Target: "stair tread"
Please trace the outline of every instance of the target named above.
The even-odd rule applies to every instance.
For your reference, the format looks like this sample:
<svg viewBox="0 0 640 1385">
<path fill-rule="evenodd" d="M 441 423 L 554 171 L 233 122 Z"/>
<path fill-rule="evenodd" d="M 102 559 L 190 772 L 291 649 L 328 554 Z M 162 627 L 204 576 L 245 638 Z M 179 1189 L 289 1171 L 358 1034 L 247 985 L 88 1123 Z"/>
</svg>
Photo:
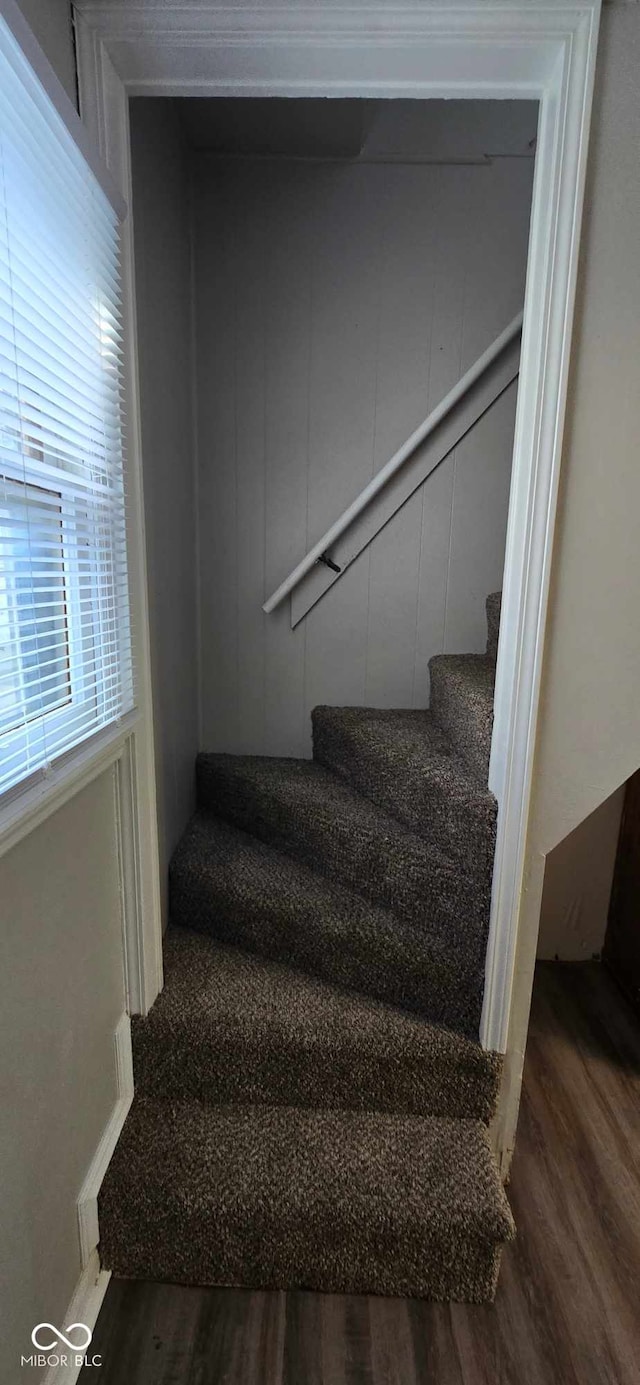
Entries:
<svg viewBox="0 0 640 1385">
<path fill-rule="evenodd" d="M 213 1107 L 194 1102 L 169 1104 L 137 1096 L 104 1180 L 99 1198 L 102 1264 L 120 1275 L 194 1282 L 269 1287 L 295 1286 L 351 1292 L 422 1293 L 445 1297 L 479 1295 L 477 1263 L 492 1265 L 491 1254 L 514 1234 L 511 1215 L 493 1159 L 486 1129 L 481 1122 L 279 1107 Z M 458 1293 L 452 1291 L 452 1260 Z"/>
<path fill-rule="evenodd" d="M 206 1100 L 237 1099 L 350 1108 L 470 1115 L 488 1122 L 493 1115 L 502 1063 L 498 1055 L 483 1051 L 478 1043 L 372 998 L 356 995 L 276 961 L 249 954 L 183 928 L 170 928 L 165 940 L 165 986 L 147 1016 L 133 1019 L 133 1039 L 137 1090 L 166 1100 L 185 1090 Z"/>
<path fill-rule="evenodd" d="M 171 861 L 170 894 L 173 921 L 251 951 L 271 956 L 344 986 L 419 1012 L 466 1033 L 477 1032 L 483 979 L 483 940 L 456 947 L 451 939 L 441 939 L 374 905 L 296 859 L 203 809 L 194 816 Z"/>
<path fill-rule="evenodd" d="M 477 878 L 464 872 L 453 857 L 426 841 L 315 761 L 269 757 L 200 753 L 197 763 L 199 802 L 238 827 L 302 861 L 372 902 L 453 941 L 487 932 L 487 901 L 480 891 Z"/>
<path fill-rule="evenodd" d="M 297 806 L 307 807 L 311 798 L 315 809 L 333 814 L 341 807 L 357 818 L 372 831 L 384 832 L 385 826 L 390 833 L 399 832 L 397 825 L 385 820 L 387 815 L 374 805 L 356 795 L 329 771 L 312 760 L 284 757 L 237 755 L 214 752 L 201 752 L 197 758 L 198 768 L 205 768 L 210 765 L 221 768 L 225 767 L 237 778 L 242 777 L 249 783 L 257 781 L 278 796 L 286 796 L 294 810 Z"/>
<path fill-rule="evenodd" d="M 439 848 L 443 853 L 465 862 L 469 859 L 469 824 L 475 836 L 471 847 L 477 854 L 478 840 L 484 836 L 484 855 L 493 852 L 497 805 L 491 791 L 477 782 L 464 759 L 456 753 L 451 741 L 428 710 L 384 710 L 361 707 L 335 707 L 322 705 L 313 709 L 314 755 L 335 773 L 340 775 L 373 800 L 380 802 L 401 821 Z M 476 856 L 472 858 L 475 866 L 481 865 Z"/>
</svg>

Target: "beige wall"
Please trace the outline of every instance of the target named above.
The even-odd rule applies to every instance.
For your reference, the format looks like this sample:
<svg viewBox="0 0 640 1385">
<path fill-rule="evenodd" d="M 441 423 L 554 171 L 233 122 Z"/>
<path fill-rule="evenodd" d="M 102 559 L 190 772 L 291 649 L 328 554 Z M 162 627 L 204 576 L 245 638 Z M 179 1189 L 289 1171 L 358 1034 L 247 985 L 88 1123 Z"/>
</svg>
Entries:
<svg viewBox="0 0 640 1385">
<path fill-rule="evenodd" d="M 3 1111 L 0 1185 L 5 1225 L 2 1232 L 3 1323 L 0 1380 L 14 1385 L 19 1376 L 19 1354 L 30 1352 L 30 1331 L 39 1320 L 61 1324 L 80 1273 L 76 1204 L 80 1188 L 116 1099 L 114 1031 L 125 1007 L 112 769 L 79 793 L 0 861 L 0 1087 Z"/>
<path fill-rule="evenodd" d="M 546 856 L 640 766 L 640 387 L 640 81 L 640 5 L 610 5 L 603 12 L 579 280 L 579 288 L 553 572 L 520 936 L 503 1121 L 511 1140 L 524 1045 Z"/>
<path fill-rule="evenodd" d="M 0 1382 L 10 1385 L 32 1372 L 20 1370 L 19 1355 L 30 1351 L 30 1330 L 40 1320 L 61 1324 L 81 1272 L 75 1202 L 116 1098 L 114 1031 L 125 1007 L 113 770 L 96 780 L 0 859 L 0 1102 L 3 1114 L 0 1141 L 0 1255 L 1 1277 Z M 67 3 L 25 1 L 24 10 L 70 91 L 73 87 L 73 61 Z"/>
<path fill-rule="evenodd" d="M 605 937 L 625 789 L 621 786 L 556 846 L 546 857 L 537 956 L 543 960 L 584 961 L 600 954 Z"/>
<path fill-rule="evenodd" d="M 640 766 L 640 570 L 639 561 L 640 467 L 638 463 L 640 428 L 640 182 L 640 7 L 610 6 L 603 14 L 571 378 L 545 664 L 542 716 L 538 746 L 532 840 L 545 853 Z"/>
<path fill-rule="evenodd" d="M 167 875 L 169 859 L 195 807 L 195 759 L 198 748 L 198 693 L 195 472 L 193 454 L 192 417 L 189 169 L 176 102 L 143 99 L 130 102 L 139 371 L 156 758 L 160 867 L 164 920 L 167 915 Z"/>
</svg>

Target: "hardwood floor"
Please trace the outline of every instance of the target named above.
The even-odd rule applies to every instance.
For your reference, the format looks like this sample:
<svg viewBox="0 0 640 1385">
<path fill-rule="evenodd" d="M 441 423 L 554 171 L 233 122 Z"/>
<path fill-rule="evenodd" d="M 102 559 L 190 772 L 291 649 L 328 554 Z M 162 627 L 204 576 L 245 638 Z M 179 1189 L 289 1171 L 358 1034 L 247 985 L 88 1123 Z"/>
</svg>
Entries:
<svg viewBox="0 0 640 1385">
<path fill-rule="evenodd" d="M 604 969 L 597 964 L 542 964 L 537 973 L 518 1141 L 509 1193 L 518 1228 L 517 1242 L 505 1253 L 496 1303 L 489 1307 L 445 1306 L 402 1300 L 188 1288 L 161 1284 L 111 1281 L 91 1348 L 102 1354 L 101 1385 L 336 1385 L 639 1385 L 640 1365 L 640 1023 Z M 85 1368 L 79 1380 L 88 1385 L 98 1372 Z"/>
</svg>

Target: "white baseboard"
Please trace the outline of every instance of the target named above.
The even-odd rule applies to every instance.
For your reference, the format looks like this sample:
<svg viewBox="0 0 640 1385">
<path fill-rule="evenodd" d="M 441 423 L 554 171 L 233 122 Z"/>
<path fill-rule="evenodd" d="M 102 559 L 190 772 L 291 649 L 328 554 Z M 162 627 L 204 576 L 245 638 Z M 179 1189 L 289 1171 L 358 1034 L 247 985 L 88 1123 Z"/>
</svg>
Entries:
<svg viewBox="0 0 640 1385">
<path fill-rule="evenodd" d="M 63 1321 L 63 1328 L 80 1322 L 93 1332 L 111 1275 L 110 1271 L 101 1269 L 99 1257 L 98 1194 L 133 1098 L 133 1069 L 130 1018 L 125 1013 L 119 1021 L 114 1034 L 114 1058 L 116 1077 L 116 1100 L 79 1194 L 77 1205 L 78 1228 L 82 1271 Z M 90 1361 L 94 1353 L 90 1344 L 82 1354 L 59 1345 L 49 1355 L 50 1361 L 41 1385 L 75 1385 L 81 1370 L 84 1354 Z"/>
<path fill-rule="evenodd" d="M 64 1324 L 81 1323 L 93 1331 L 111 1275 L 110 1271 L 105 1271 L 100 1268 L 98 1253 L 95 1248 L 83 1270 L 64 1318 Z M 76 1353 L 69 1353 L 63 1348 L 56 1347 L 56 1354 L 63 1355 L 68 1359 L 49 1366 L 43 1379 L 42 1385 L 75 1385 L 82 1368 L 82 1364 L 75 1364 Z M 90 1344 L 85 1353 L 90 1360 L 94 1353 Z"/>
<path fill-rule="evenodd" d="M 98 1209 L 98 1194 L 133 1098 L 134 1088 L 130 1017 L 125 1013 L 118 1023 L 114 1036 L 117 1099 L 103 1133 L 78 1197 L 77 1210 L 81 1260 L 84 1269 L 90 1264 L 99 1242 Z"/>
</svg>

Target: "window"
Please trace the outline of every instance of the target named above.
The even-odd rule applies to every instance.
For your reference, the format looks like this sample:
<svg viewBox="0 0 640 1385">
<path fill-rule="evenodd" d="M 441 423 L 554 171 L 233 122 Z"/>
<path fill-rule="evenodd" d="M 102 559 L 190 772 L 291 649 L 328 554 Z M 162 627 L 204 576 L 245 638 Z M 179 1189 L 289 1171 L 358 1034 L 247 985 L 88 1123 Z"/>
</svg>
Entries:
<svg viewBox="0 0 640 1385">
<path fill-rule="evenodd" d="M 118 287 L 118 222 L 116 212 L 4 23 L 0 19 L 0 795 L 6 795 L 133 707 L 133 687 L 127 575 L 120 394 L 120 317 Z"/>
<path fill-rule="evenodd" d="M 4 668 L 0 684 L 0 734 L 69 703 L 71 695 L 67 598 L 64 563 L 61 493 L 23 485 L 3 476 L 0 504 L 0 540 L 3 550 L 3 572 L 0 578 L 0 660 Z"/>
</svg>

